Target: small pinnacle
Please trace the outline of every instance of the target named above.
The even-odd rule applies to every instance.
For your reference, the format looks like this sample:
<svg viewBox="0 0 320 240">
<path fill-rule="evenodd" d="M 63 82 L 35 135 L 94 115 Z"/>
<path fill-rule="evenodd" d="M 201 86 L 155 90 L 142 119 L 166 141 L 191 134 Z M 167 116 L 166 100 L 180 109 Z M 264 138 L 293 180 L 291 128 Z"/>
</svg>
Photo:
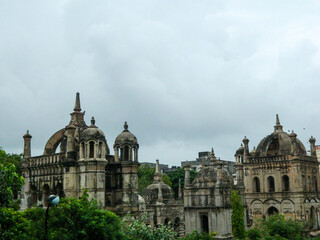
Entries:
<svg viewBox="0 0 320 240">
<path fill-rule="evenodd" d="M 91 126 L 95 126 L 95 121 L 94 117 L 92 117 L 91 122 Z"/>
<path fill-rule="evenodd" d="M 80 102 L 80 94 L 78 91 L 76 94 L 75 106 L 74 109 L 75 112 L 80 112 L 81 111 Z"/>
<path fill-rule="evenodd" d="M 124 129 L 127 130 L 128 130 L 128 125 L 126 120 L 124 124 Z"/>
</svg>

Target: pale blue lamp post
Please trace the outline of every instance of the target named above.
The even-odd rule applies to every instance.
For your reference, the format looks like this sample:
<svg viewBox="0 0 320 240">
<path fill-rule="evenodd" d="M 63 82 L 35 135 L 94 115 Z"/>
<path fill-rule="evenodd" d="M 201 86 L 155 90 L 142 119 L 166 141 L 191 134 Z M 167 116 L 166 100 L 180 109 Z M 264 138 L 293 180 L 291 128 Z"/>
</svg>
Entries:
<svg viewBox="0 0 320 240">
<path fill-rule="evenodd" d="M 51 205 L 56 205 L 58 204 L 60 200 L 59 196 L 55 195 L 51 195 L 47 198 L 48 204 L 48 206 L 46 211 L 45 226 L 45 240 L 47 240 L 47 222 L 49 209 Z"/>
</svg>

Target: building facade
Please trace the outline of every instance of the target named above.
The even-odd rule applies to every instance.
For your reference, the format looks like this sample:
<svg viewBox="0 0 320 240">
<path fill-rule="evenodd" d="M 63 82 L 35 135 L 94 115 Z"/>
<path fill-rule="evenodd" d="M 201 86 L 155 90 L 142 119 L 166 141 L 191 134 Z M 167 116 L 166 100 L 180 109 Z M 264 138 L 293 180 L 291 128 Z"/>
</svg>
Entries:
<svg viewBox="0 0 320 240">
<path fill-rule="evenodd" d="M 62 197 L 81 197 L 83 189 L 87 189 L 90 198 L 96 199 L 100 205 L 121 215 L 129 211 L 133 214 L 139 213 L 138 192 L 138 153 L 139 145 L 137 139 L 128 129 L 128 125 L 125 121 L 124 129 L 117 137 L 114 142 L 113 149 L 114 155 L 111 154 L 107 141 L 103 132 L 95 125 L 95 121 L 93 117 L 89 126 L 84 122 L 84 114 L 81 110 L 79 93 L 77 93 L 74 110 L 71 114 L 71 118 L 70 122 L 66 127 L 61 129 L 50 137 L 45 146 L 43 155 L 39 156 L 31 156 L 31 136 L 28 131 L 24 136 L 24 152 L 22 168 L 22 174 L 25 180 L 25 184 L 22 189 L 21 194 L 21 208 L 24 209 L 34 206 L 47 206 L 47 197 L 51 194 L 57 194 Z"/>
<path fill-rule="evenodd" d="M 274 130 L 271 134 L 261 140 L 256 149 L 249 151 L 249 140 L 245 137 L 243 140 L 243 145 L 237 150 L 235 155 L 238 187 L 242 191 L 247 209 L 247 223 L 250 226 L 255 218 L 264 218 L 275 213 L 280 213 L 286 216 L 294 219 L 310 221 L 310 228 L 319 228 L 320 224 L 319 171 L 319 164 L 317 160 L 315 146 L 315 140 L 312 136 L 309 141 L 310 143 L 310 155 L 308 155 L 305 147 L 294 132 L 289 134 L 284 131 L 277 114 Z"/>
</svg>

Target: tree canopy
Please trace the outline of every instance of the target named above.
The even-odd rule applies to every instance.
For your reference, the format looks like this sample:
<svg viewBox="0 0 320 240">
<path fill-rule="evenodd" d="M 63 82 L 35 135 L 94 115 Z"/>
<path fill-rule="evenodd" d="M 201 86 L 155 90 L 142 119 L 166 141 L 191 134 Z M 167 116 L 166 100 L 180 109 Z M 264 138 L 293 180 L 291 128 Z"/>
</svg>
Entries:
<svg viewBox="0 0 320 240">
<path fill-rule="evenodd" d="M 16 167 L 15 162 L 19 163 L 19 155 L 14 155 L 6 154 L 6 152 L 0 148 L 0 207 L 11 207 L 18 208 L 18 204 L 13 200 L 17 197 L 18 192 L 20 191 L 23 184 L 24 184 L 24 180 L 19 174 Z"/>
</svg>

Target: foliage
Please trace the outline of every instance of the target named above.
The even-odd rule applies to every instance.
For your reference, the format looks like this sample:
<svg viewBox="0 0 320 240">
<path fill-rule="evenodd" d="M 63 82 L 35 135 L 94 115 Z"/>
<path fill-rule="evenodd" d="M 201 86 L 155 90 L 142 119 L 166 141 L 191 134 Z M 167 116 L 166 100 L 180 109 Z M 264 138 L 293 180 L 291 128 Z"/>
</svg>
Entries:
<svg viewBox="0 0 320 240">
<path fill-rule="evenodd" d="M 10 164 L 14 164 L 15 165 L 17 170 L 16 170 L 20 175 L 21 173 L 20 169 L 22 162 L 22 154 L 7 154 L 0 146 L 0 163 L 4 164 L 6 166 Z"/>
<path fill-rule="evenodd" d="M 172 183 L 172 188 L 175 194 L 176 199 L 178 197 L 179 187 L 179 178 L 181 182 L 181 187 L 183 190 L 184 184 L 185 172 L 183 168 L 177 168 L 177 169 L 169 173 L 168 174 L 169 177 Z M 190 170 L 190 181 L 192 182 L 194 179 L 197 173 L 196 171 L 192 170 Z"/>
<path fill-rule="evenodd" d="M 1 163 L 0 164 L 0 207 L 11 207 L 18 208 L 18 204 L 14 202 L 14 198 L 20 190 L 22 186 L 24 183 L 24 179 L 17 173 L 16 168 L 14 164 L 8 163 L 5 165 Z"/>
<path fill-rule="evenodd" d="M 231 194 L 232 215 L 232 232 L 234 237 L 238 239 L 245 239 L 246 231 L 245 232 L 244 213 L 244 208 L 242 202 L 241 197 L 238 193 L 238 191 L 233 190 Z"/>
<path fill-rule="evenodd" d="M 215 232 L 210 232 L 209 234 L 204 232 L 199 233 L 198 231 L 194 230 L 194 231 L 190 233 L 184 237 L 179 238 L 178 240 L 212 240 L 215 238 L 212 238 L 218 234 Z"/>
<path fill-rule="evenodd" d="M 170 225 L 170 223 L 168 226 L 162 225 L 156 228 L 152 228 L 150 225 L 146 225 L 145 223 L 146 215 L 144 215 L 140 220 L 127 216 L 124 218 L 122 226 L 123 226 L 122 230 L 127 240 L 168 240 L 175 239 L 177 234 L 174 230 Z"/>
<path fill-rule="evenodd" d="M 2 240 L 6 239 L 19 240 L 30 239 L 28 235 L 28 231 L 30 224 L 30 222 L 25 219 L 23 212 L 17 211 L 15 209 L 11 208 L 2 208 L 4 207 L 0 208 L 0 239 Z"/>
<path fill-rule="evenodd" d="M 53 240 L 57 239 L 61 240 L 82 239 L 101 239 L 108 240 L 123 239 L 123 236 L 121 232 L 120 219 L 114 213 L 104 210 L 100 210 L 95 200 L 88 201 L 88 195 L 86 191 L 80 199 L 72 198 L 63 198 L 57 206 L 53 206 L 50 208 L 48 222 L 48 238 Z M 41 208 L 33 208 L 27 210 L 24 212 L 25 216 L 30 222 L 29 234 L 31 239 L 44 239 L 45 210 Z"/>
<path fill-rule="evenodd" d="M 269 217 L 265 220 L 263 220 L 259 223 L 253 228 L 249 230 L 247 235 L 250 240 L 262 239 L 267 240 L 271 239 L 288 240 L 302 240 L 307 239 L 303 235 L 304 230 L 303 229 L 303 224 L 297 221 L 289 219 L 285 219 L 283 215 L 279 214 L 276 214 Z"/>
<path fill-rule="evenodd" d="M 138 169 L 138 191 L 140 195 L 144 195 L 146 187 L 151 184 L 152 184 L 154 178 L 155 168 L 145 164 L 142 164 Z M 165 174 L 162 177 L 163 182 L 171 187 L 172 185 L 172 184 L 169 177 Z"/>
</svg>

